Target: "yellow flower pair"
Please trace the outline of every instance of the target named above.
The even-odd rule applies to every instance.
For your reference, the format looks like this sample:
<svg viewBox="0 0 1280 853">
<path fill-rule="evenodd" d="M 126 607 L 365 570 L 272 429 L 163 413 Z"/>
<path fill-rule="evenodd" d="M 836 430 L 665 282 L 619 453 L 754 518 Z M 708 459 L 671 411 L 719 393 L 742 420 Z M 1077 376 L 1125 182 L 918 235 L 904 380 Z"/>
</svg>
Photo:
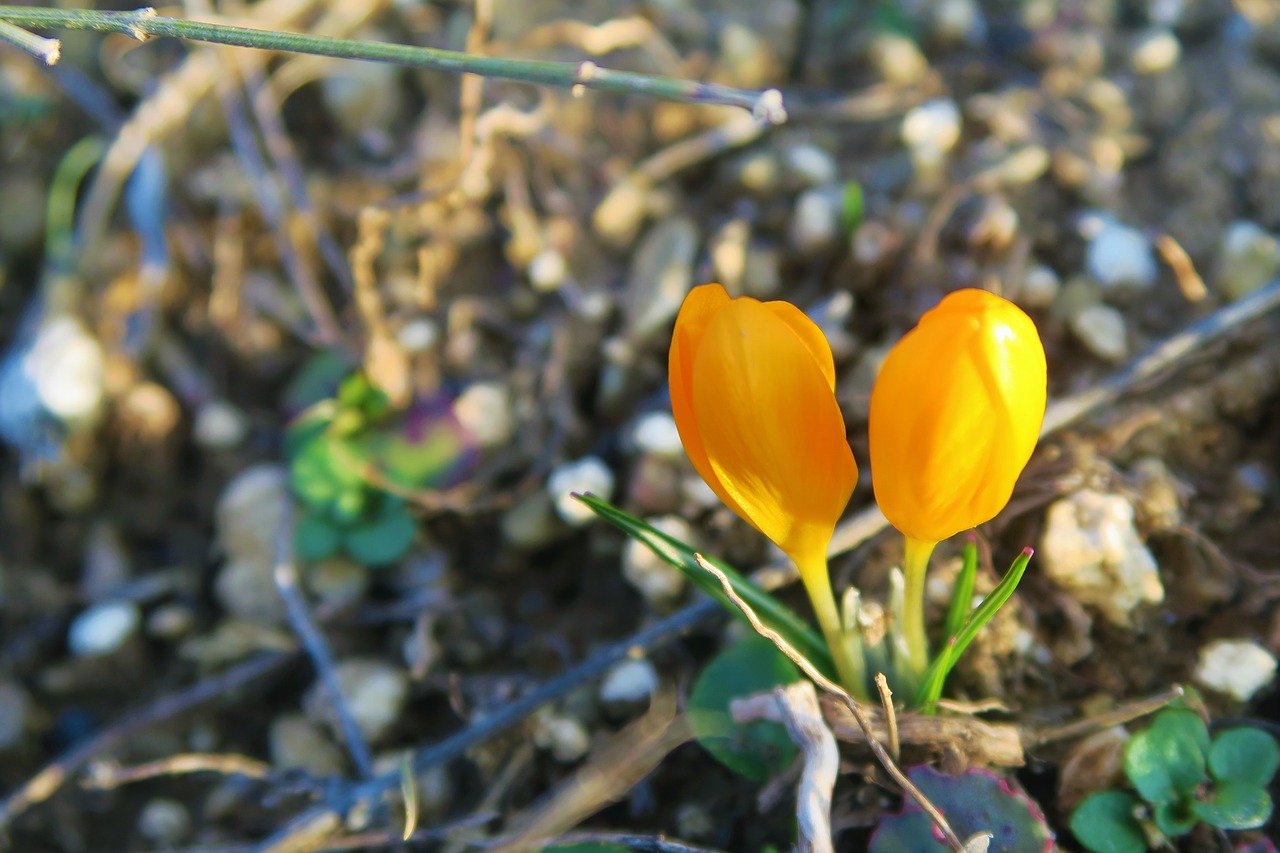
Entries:
<svg viewBox="0 0 1280 853">
<path fill-rule="evenodd" d="M 796 562 L 844 682 L 861 681 L 861 661 L 844 660 L 842 634 L 827 574 L 826 550 L 859 476 L 834 394 L 835 374 L 830 345 L 819 328 L 792 304 L 730 297 L 720 284 L 696 287 L 685 300 L 677 319 L 668 362 L 673 414 L 688 455 L 701 476 L 729 507 L 773 541 Z M 1003 509 L 1037 442 L 1046 406 L 1046 359 L 1034 322 L 1014 304 L 986 291 L 967 289 L 950 293 L 892 348 L 873 387 L 869 423 L 870 459 L 875 497 L 889 522 L 906 536 L 904 629 L 910 649 L 910 669 L 920 675 L 928 663 L 922 614 L 924 569 L 935 543 L 993 518 Z"/>
</svg>

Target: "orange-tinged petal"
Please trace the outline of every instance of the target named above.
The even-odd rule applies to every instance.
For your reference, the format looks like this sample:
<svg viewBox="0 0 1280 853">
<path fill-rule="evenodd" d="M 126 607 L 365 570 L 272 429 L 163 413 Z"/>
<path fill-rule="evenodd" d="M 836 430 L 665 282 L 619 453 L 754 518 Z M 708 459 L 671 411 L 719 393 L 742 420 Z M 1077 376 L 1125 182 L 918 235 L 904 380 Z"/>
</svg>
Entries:
<svg viewBox="0 0 1280 853">
<path fill-rule="evenodd" d="M 1046 362 L 1040 338 L 1032 320 L 1011 302 L 984 291 L 968 289 L 950 294 L 897 343 L 883 364 L 871 395 L 869 434 L 875 500 L 891 523 L 909 538 L 933 543 L 994 518 L 1006 505 L 1016 481 L 1035 448 L 1046 407 Z"/>
<path fill-rule="evenodd" d="M 693 413 L 693 361 L 711 319 L 731 301 L 727 291 L 718 282 L 694 287 L 683 302 L 677 317 L 669 353 L 668 373 L 673 417 L 686 452 L 698 473 L 724 503 L 741 515 L 742 511 L 720 484 L 710 465 Z"/>
<path fill-rule="evenodd" d="M 796 333 L 793 322 L 753 299 L 735 299 L 718 309 L 703 331 L 694 356 L 690 380 L 693 420 L 715 480 L 730 498 L 725 502 L 801 564 L 823 558 L 834 529 L 856 483 L 857 469 L 847 441 L 843 419 L 824 368 L 827 359 L 816 360 L 811 349 L 813 337 Z"/>
<path fill-rule="evenodd" d="M 833 355 L 828 341 L 821 329 L 795 305 L 780 301 L 761 303 L 790 327 L 802 341 L 823 373 L 832 392 L 835 387 L 835 371 Z"/>
</svg>

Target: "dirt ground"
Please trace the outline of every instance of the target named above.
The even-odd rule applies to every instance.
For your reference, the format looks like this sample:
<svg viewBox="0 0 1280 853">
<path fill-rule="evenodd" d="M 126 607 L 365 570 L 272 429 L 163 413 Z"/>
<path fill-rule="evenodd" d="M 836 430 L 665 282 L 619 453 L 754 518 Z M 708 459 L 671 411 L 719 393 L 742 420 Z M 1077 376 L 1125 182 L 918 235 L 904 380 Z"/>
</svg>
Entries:
<svg viewBox="0 0 1280 853">
<path fill-rule="evenodd" d="M 779 560 L 757 535 L 711 499 L 671 438 L 665 354 L 676 309 L 689 286 L 718 279 L 735 293 L 796 302 L 828 332 L 837 361 L 837 392 L 862 474 L 848 518 L 873 506 L 866 439 L 869 388 L 887 348 L 948 290 L 992 288 L 1028 310 L 1046 342 L 1053 424 L 1003 515 L 980 530 L 982 593 L 1024 545 L 1038 550 L 1018 595 L 971 651 L 948 691 L 954 700 L 993 704 L 983 719 L 1041 733 L 1193 685 L 1215 720 L 1245 720 L 1280 733 L 1274 657 L 1280 650 L 1280 320 L 1280 75 L 1280 8 L 1263 0 L 912 2 L 653 0 L 264 1 L 186 5 L 193 18 L 215 9 L 241 25 L 571 62 L 782 93 L 788 121 L 766 127 L 741 109 L 295 55 L 65 30 L 55 68 L 0 43 L 0 491 L 0 843 L 16 851 L 247 850 L 300 833 L 291 820 L 345 810 L 348 839 L 315 849 L 485 850 L 523 830 L 599 832 L 642 850 L 781 851 L 794 841 L 793 773 L 760 785 L 730 773 L 683 733 L 680 712 L 701 667 L 741 629 L 561 497 L 570 488 L 592 490 L 640 517 L 660 518 L 745 572 Z M 388 486 L 414 523 L 388 560 L 357 549 L 275 570 L 291 524 L 304 516 L 288 424 L 360 367 L 392 398 L 396 437 L 441 437 L 419 486 Z M 1029 745 L 1025 765 L 1002 772 L 1040 804 L 1062 850 L 1080 850 L 1067 828 L 1072 786 L 1107 787 L 1115 768 L 1074 765 L 1079 737 Z M 849 743 L 832 813 L 839 851 L 865 851 L 873 826 L 901 800 Z M 902 541 L 850 533 L 832 575 L 879 598 Z M 322 645 L 361 736 L 346 736 L 313 660 Z M 1222 851 L 1280 830 L 1191 834 L 1176 849 Z M 399 769 L 414 759 L 419 831 L 404 844 Z M 940 617 L 960 541 L 935 556 L 930 599 Z M 1145 355 L 1172 339 L 1153 374 Z"/>
</svg>

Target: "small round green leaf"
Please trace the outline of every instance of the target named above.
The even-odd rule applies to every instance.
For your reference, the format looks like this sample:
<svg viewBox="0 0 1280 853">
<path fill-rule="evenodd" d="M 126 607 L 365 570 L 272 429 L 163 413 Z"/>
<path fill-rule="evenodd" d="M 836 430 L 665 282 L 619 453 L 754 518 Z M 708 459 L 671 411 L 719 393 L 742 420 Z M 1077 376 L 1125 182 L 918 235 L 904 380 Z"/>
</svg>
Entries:
<svg viewBox="0 0 1280 853">
<path fill-rule="evenodd" d="M 1208 759 L 1209 770 L 1214 779 L 1220 782 L 1233 782 L 1253 785 L 1264 788 L 1269 785 L 1280 766 L 1280 748 L 1273 737 L 1263 730 L 1253 727 L 1237 727 L 1223 731 L 1215 737 L 1210 748 Z"/>
<path fill-rule="evenodd" d="M 417 531 L 417 525 L 406 509 L 401 506 L 390 505 L 383 513 L 371 520 L 349 528 L 345 535 L 344 546 L 348 554 L 359 563 L 369 567 L 378 567 L 391 564 L 403 557 L 412 545 Z"/>
<path fill-rule="evenodd" d="M 297 520 L 294 529 L 294 550 L 298 558 L 307 562 L 316 562 L 324 559 L 335 553 L 341 545 L 342 539 L 341 532 L 322 517 L 304 511 Z"/>
<path fill-rule="evenodd" d="M 1190 710 L 1163 710 L 1156 718 L 1152 726 L 1130 738 L 1125 751 L 1125 772 L 1143 798 L 1153 805 L 1190 797 L 1205 778 L 1205 766 L 1209 743 L 1207 728 L 1199 716 Z"/>
<path fill-rule="evenodd" d="M 723 651 L 706 666 L 695 683 L 689 700 L 688 715 L 694 736 L 709 753 L 728 768 L 754 781 L 762 781 L 786 767 L 794 758 L 795 748 L 784 727 L 777 723 L 762 721 L 740 726 L 732 720 L 729 710 L 731 700 L 762 692 L 797 681 L 801 677 L 795 666 L 768 640 L 757 635 L 751 635 Z"/>
<path fill-rule="evenodd" d="M 1153 818 L 1158 829 L 1166 836 L 1172 838 L 1187 834 L 1194 828 L 1198 821 L 1197 814 L 1191 809 L 1192 801 L 1188 799 L 1170 801 L 1158 804 L 1153 808 Z"/>
<path fill-rule="evenodd" d="M 1269 820 L 1273 809 L 1271 798 L 1263 787 L 1245 783 L 1225 782 L 1217 787 L 1211 800 L 1194 803 L 1194 810 L 1197 816 L 1206 823 L 1224 830 L 1243 830 L 1261 827 Z"/>
<path fill-rule="evenodd" d="M 1142 805 L 1137 798 L 1126 792 L 1108 791 L 1090 795 L 1076 809 L 1070 817 L 1070 829 L 1083 846 L 1094 853 L 1145 853 L 1147 849 L 1146 836 L 1134 813 Z"/>
</svg>

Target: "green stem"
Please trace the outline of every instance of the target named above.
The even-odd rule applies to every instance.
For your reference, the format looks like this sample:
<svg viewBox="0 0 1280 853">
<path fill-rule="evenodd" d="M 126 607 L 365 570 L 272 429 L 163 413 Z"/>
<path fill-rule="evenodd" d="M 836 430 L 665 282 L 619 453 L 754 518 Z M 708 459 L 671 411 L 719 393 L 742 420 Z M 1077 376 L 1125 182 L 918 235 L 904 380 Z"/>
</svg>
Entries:
<svg viewBox="0 0 1280 853">
<path fill-rule="evenodd" d="M 49 39 L 38 36 L 10 23 L 0 20 L 0 40 L 8 42 L 27 52 L 50 66 L 54 65 L 59 61 L 61 50 L 61 43 L 55 39 Z"/>
<path fill-rule="evenodd" d="M 762 120 L 779 125 L 787 118 L 778 90 L 758 91 L 602 68 L 591 62 L 567 62 L 490 57 L 433 48 L 262 30 L 158 16 L 153 9 L 115 12 L 29 7 L 0 7 L 0 21 L 22 27 L 49 29 L 79 29 L 126 34 L 142 40 L 148 36 L 169 37 L 234 46 L 391 63 L 458 74 L 467 73 L 567 88 L 577 87 L 647 96 L 667 100 L 735 106 L 750 110 Z"/>
<path fill-rule="evenodd" d="M 851 642 L 851 637 L 844 632 L 829 577 L 829 570 L 825 555 L 814 559 L 797 563 L 800 575 L 809 597 L 822 632 L 825 638 L 838 674 L 843 685 L 855 699 L 865 701 L 869 699 L 860 645 L 856 651 Z"/>
<path fill-rule="evenodd" d="M 928 644 L 924 622 L 924 597 L 925 581 L 929 559 L 937 543 L 920 541 L 906 536 L 903 568 L 905 584 L 903 614 L 903 627 L 909 655 L 907 666 L 918 684 L 929 666 Z"/>
</svg>

